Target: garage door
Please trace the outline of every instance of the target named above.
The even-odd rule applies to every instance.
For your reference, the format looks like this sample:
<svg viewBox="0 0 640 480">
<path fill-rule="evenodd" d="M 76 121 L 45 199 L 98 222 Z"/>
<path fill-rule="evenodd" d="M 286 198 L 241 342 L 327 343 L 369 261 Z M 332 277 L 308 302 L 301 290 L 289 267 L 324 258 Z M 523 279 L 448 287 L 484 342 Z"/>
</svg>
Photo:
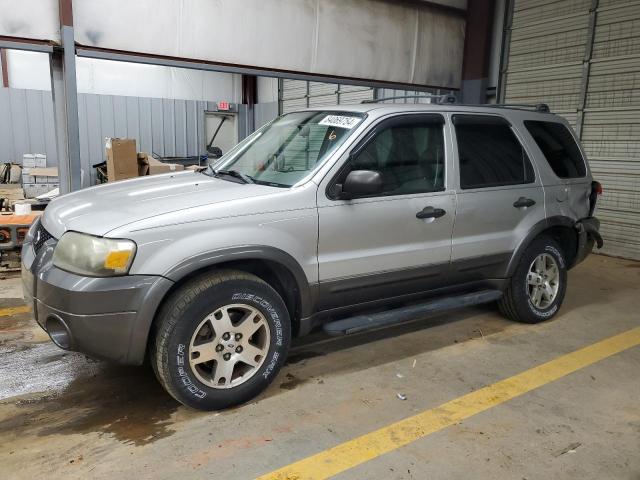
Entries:
<svg viewBox="0 0 640 480">
<path fill-rule="evenodd" d="M 281 83 L 280 94 L 280 101 L 282 114 L 308 107 L 323 106 L 328 106 L 340 104 L 349 104 L 360 103 L 362 100 L 373 99 L 374 89 L 370 87 L 343 85 L 328 83 L 284 79 Z"/>
<path fill-rule="evenodd" d="M 399 99 L 392 102 L 413 103 L 428 103 L 429 91 L 414 91 L 387 89 L 377 89 L 370 87 L 295 80 L 283 79 L 280 84 L 280 100 L 281 114 L 309 107 L 354 104 L 360 103 L 364 100 L 372 100 L 376 94 L 378 98 L 383 98 L 413 95 L 426 97 L 422 99 L 418 98 Z M 433 93 L 441 93 L 435 89 Z"/>
<path fill-rule="evenodd" d="M 508 103 L 548 103 L 553 111 L 566 117 L 578 131 L 588 156 L 595 177 L 603 183 L 605 192 L 598 211 L 605 243 L 604 253 L 627 258 L 640 259 L 640 0 L 515 0 L 509 33 L 510 38 L 504 79 L 503 100 Z"/>
</svg>

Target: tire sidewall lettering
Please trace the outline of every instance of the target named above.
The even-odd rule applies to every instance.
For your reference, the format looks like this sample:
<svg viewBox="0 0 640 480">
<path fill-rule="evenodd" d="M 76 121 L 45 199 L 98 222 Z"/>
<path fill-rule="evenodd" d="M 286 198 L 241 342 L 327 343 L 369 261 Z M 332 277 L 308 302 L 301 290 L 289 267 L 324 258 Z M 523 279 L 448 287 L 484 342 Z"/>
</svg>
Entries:
<svg viewBox="0 0 640 480">
<path fill-rule="evenodd" d="M 207 393 L 198 387 L 191 379 L 188 373 L 185 363 L 185 353 L 187 349 L 186 345 L 182 344 L 177 345 L 176 359 L 177 373 L 181 382 L 188 392 L 200 399 L 207 397 Z"/>
<path fill-rule="evenodd" d="M 266 364 L 262 376 L 266 381 L 276 370 L 281 353 L 277 349 L 283 345 L 283 337 L 282 324 L 279 316 L 275 308 L 265 299 L 257 295 L 245 293 L 236 293 L 232 295 L 232 301 L 242 301 L 255 304 L 255 305 L 260 307 L 270 316 L 273 321 L 273 329 L 275 332 L 275 350 L 272 354 L 270 359 Z"/>
<path fill-rule="evenodd" d="M 259 296 L 254 294 L 242 293 L 236 293 L 232 295 L 231 301 L 243 301 L 251 303 L 259 307 L 269 315 L 273 321 L 273 325 L 275 333 L 275 345 L 280 348 L 283 344 L 283 333 L 281 319 L 276 309 L 271 304 L 271 303 Z"/>
<path fill-rule="evenodd" d="M 281 306 L 277 307 L 259 292 L 226 290 L 226 294 L 221 297 L 219 305 L 238 303 L 244 303 L 259 309 L 265 316 L 271 332 L 270 348 L 267 359 L 253 377 L 245 382 L 228 390 L 238 390 L 254 389 L 255 382 L 251 379 L 258 379 L 262 382 L 268 382 L 277 374 L 284 360 L 288 348 L 287 333 L 283 322 L 289 322 L 288 316 L 280 310 Z M 181 391 L 183 395 L 191 397 L 197 403 L 212 400 L 217 397 L 218 393 L 205 386 L 194 376 L 189 363 L 189 345 L 187 340 L 194 333 L 191 329 L 195 327 L 196 321 L 184 323 L 179 327 L 180 334 L 170 350 L 169 365 L 175 384 Z M 190 318 L 200 318 L 204 312 L 216 308 L 215 304 L 208 307 L 197 307 L 189 313 Z"/>
<path fill-rule="evenodd" d="M 557 312 L 558 308 L 558 307 L 557 303 L 553 303 L 555 304 L 548 310 L 543 311 L 536 308 L 533 304 L 530 298 L 527 301 L 529 308 L 538 316 L 544 318 L 548 318 L 552 316 Z"/>
</svg>

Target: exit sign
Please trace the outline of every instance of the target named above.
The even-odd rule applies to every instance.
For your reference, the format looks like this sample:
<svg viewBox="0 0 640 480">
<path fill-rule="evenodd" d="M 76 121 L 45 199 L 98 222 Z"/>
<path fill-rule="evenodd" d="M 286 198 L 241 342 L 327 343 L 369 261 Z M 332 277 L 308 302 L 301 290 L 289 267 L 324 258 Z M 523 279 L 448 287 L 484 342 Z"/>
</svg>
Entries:
<svg viewBox="0 0 640 480">
<path fill-rule="evenodd" d="M 227 111 L 230 109 L 230 106 L 229 102 L 225 101 L 219 101 L 217 105 L 218 109 L 218 110 L 222 110 Z"/>
</svg>

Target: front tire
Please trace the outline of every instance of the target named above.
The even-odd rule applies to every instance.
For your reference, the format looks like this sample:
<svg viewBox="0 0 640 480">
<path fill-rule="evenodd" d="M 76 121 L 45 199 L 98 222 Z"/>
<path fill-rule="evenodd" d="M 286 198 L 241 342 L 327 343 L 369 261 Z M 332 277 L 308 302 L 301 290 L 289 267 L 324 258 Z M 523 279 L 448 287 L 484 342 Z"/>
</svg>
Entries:
<svg viewBox="0 0 640 480">
<path fill-rule="evenodd" d="M 177 401 L 194 408 L 204 410 L 222 409 L 246 402 L 256 396 L 269 385 L 285 361 L 291 338 L 290 318 L 286 306 L 276 291 L 258 277 L 244 272 L 227 270 L 204 274 L 188 282 L 173 293 L 160 312 L 151 347 L 151 361 L 160 383 Z"/>
<path fill-rule="evenodd" d="M 499 300 L 498 305 L 503 315 L 512 320 L 524 323 L 538 323 L 549 319 L 556 315 L 563 301 L 566 292 L 567 280 L 567 271 L 566 264 L 562 250 L 558 243 L 550 237 L 544 236 L 533 241 L 531 245 L 526 249 L 511 279 L 503 297 Z"/>
</svg>

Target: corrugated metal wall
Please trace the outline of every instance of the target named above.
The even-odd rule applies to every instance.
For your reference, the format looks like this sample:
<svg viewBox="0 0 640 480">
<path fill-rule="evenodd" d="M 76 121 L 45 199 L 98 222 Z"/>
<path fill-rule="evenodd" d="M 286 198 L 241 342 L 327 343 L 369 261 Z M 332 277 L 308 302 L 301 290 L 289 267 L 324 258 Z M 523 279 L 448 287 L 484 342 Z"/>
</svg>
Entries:
<svg viewBox="0 0 640 480">
<path fill-rule="evenodd" d="M 138 150 L 156 153 L 161 156 L 192 156 L 202 154 L 205 146 L 204 131 L 204 110 L 216 110 L 216 104 L 212 102 L 87 94 L 79 94 L 79 113 L 81 158 L 84 171 L 94 175 L 92 165 L 104 161 L 104 138 L 110 136 L 136 138 Z M 51 93 L 46 91 L 0 88 L 0 162 L 20 162 L 24 153 L 46 153 L 50 167 L 58 164 L 55 139 Z"/>
<path fill-rule="evenodd" d="M 110 136 L 132 138 L 136 138 L 138 151 L 144 151 L 154 153 L 160 156 L 195 156 L 203 153 L 205 142 L 204 110 L 216 110 L 216 104 L 212 102 L 136 97 L 130 97 L 88 94 L 78 94 L 79 112 L 81 157 L 84 169 L 88 169 L 93 172 L 91 166 L 104 160 L 104 138 Z"/>
<path fill-rule="evenodd" d="M 640 260 L 640 0 L 515 0 L 512 23 L 509 30 L 510 38 L 504 93 L 504 101 L 512 103 L 549 103 L 553 111 L 567 117 L 579 133 L 595 178 L 603 183 L 605 192 L 599 203 L 598 216 L 602 223 L 602 231 L 605 241 L 604 253 Z"/>
<path fill-rule="evenodd" d="M 589 11 L 592 0 L 562 0 L 558 1 L 522 0 L 515 0 L 509 47 L 508 70 L 506 78 L 505 101 L 511 103 L 548 103 L 553 111 L 566 117 L 575 128 L 581 89 L 583 62 L 585 57 L 589 23 Z"/>
<path fill-rule="evenodd" d="M 600 0 L 596 17 L 592 58 L 588 86 L 586 93 L 582 138 L 595 177 L 603 183 L 605 192 L 600 204 L 598 215 L 602 222 L 602 230 L 606 241 L 605 252 L 622 257 L 640 259 L 640 1 L 610 0 Z"/>
<path fill-rule="evenodd" d="M 37 90 L 28 90 L 4 88 L 0 88 L 0 163 L 10 162 L 21 163 L 23 153 L 46 153 L 51 166 L 57 165 L 57 156 L 55 134 L 53 126 L 53 106 L 50 92 Z"/>
</svg>

